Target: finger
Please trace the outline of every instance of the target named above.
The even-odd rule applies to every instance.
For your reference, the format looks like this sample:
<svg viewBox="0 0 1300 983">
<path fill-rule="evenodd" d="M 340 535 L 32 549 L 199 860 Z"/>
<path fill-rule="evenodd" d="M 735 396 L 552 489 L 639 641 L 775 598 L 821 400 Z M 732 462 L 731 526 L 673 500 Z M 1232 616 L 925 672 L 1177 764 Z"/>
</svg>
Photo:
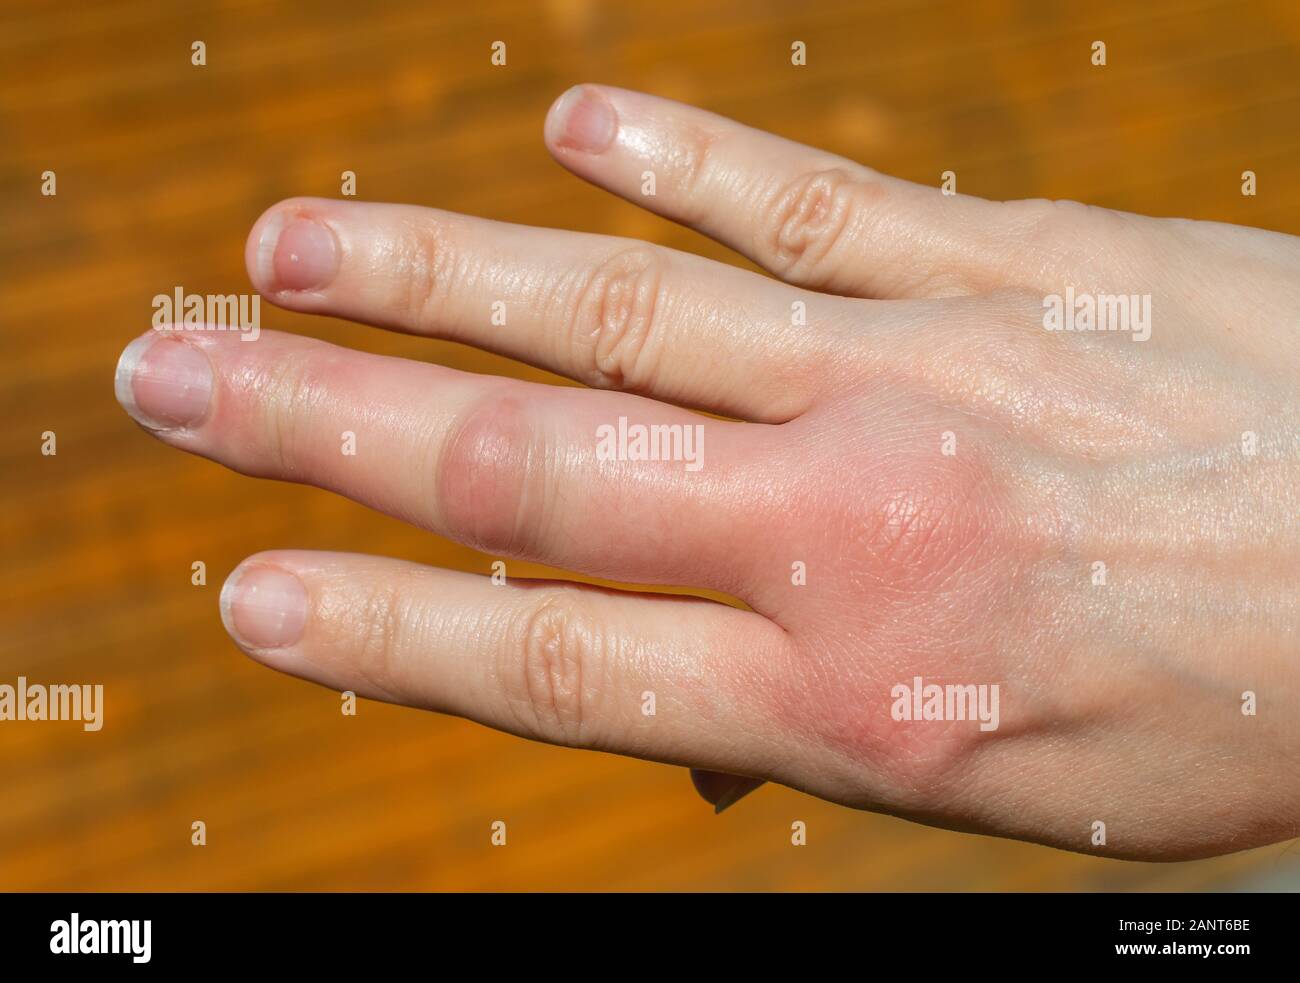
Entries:
<svg viewBox="0 0 1300 983">
<path fill-rule="evenodd" d="M 490 579 L 383 558 L 348 554 L 284 551 L 254 555 L 232 573 L 221 593 L 222 622 L 247 653 L 272 668 L 365 697 L 451 713 L 529 738 L 668 761 L 767 773 L 777 763 L 764 757 L 773 741 L 741 743 L 735 736 L 756 725 L 735 672 L 758 674 L 781 662 L 787 635 L 762 616 L 701 599 L 630 594 L 537 580 L 494 586 Z"/>
<path fill-rule="evenodd" d="M 256 222 L 248 241 L 246 260 L 255 287 L 272 302 L 294 310 L 340 316 L 390 328 L 453 339 L 517 358 L 599 388 L 619 389 L 762 422 L 783 422 L 803 412 L 817 391 L 818 335 L 792 318 L 792 304 L 802 300 L 826 311 L 846 304 L 829 298 L 811 298 L 756 274 L 636 241 L 512 225 L 411 206 L 294 198 L 273 207 Z"/>
<path fill-rule="evenodd" d="M 669 405 L 623 394 L 539 385 L 351 351 L 311 339 L 265 331 L 251 344 L 230 333 L 151 331 L 127 348 L 119 365 L 118 396 L 130 413 L 163 441 L 252 475 L 316 484 L 494 555 L 520 557 L 623 581 L 684 584 L 733 589 L 747 576 L 744 559 L 735 557 L 729 537 L 758 537 L 760 508 L 754 500 L 764 493 L 754 482 L 735 477 L 763 459 L 765 427 L 708 419 Z"/>
<path fill-rule="evenodd" d="M 690 773 L 693 784 L 701 797 L 714 806 L 715 814 L 719 814 L 765 783 L 760 779 L 693 768 Z"/>
<path fill-rule="evenodd" d="M 998 284 L 999 268 L 991 259 L 1008 223 L 1004 205 L 976 198 L 944 195 L 941 190 L 886 176 L 856 163 L 731 121 L 700 109 L 636 92 L 606 86 L 582 85 L 563 94 L 552 107 L 546 121 L 545 140 L 555 159 L 578 175 L 641 206 L 696 229 L 724 243 L 791 283 L 850 296 L 877 297 L 928 296 L 975 292 Z M 653 179 L 653 195 L 645 193 Z"/>
</svg>

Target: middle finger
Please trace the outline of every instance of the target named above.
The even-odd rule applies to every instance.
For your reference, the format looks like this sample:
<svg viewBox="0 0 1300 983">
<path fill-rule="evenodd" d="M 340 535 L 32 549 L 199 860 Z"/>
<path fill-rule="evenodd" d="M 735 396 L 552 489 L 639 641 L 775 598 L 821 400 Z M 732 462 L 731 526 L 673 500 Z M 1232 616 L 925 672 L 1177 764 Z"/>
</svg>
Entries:
<svg viewBox="0 0 1300 983">
<path fill-rule="evenodd" d="M 343 349 L 314 339 L 266 331 L 248 345 L 233 333 L 151 331 L 126 348 L 118 368 L 117 397 L 137 421 L 166 443 L 215 460 L 245 474 L 309 483 L 334 491 L 489 553 L 518 557 L 623 581 L 688 584 L 734 591 L 743 576 L 744 559 L 733 556 L 727 542 L 757 538 L 761 530 L 737 528 L 761 510 L 737 507 L 754 483 L 743 475 L 762 461 L 768 427 L 703 418 L 686 410 L 631 395 L 535 384 Z"/>
</svg>

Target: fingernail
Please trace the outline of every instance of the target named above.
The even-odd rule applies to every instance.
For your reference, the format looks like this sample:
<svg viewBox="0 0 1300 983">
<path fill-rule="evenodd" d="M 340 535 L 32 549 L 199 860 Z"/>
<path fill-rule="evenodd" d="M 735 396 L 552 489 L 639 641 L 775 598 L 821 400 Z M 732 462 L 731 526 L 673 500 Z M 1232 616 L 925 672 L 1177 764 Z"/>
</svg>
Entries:
<svg viewBox="0 0 1300 983">
<path fill-rule="evenodd" d="M 553 108 L 547 123 L 548 137 L 555 145 L 590 154 L 599 154 L 608 148 L 613 141 L 617 130 L 617 118 L 613 107 L 598 91 L 585 86 L 575 86 L 562 95 Z"/>
<path fill-rule="evenodd" d="M 763 784 L 760 780 L 745 778 L 738 780 L 714 802 L 715 814 L 719 814 L 740 800 Z"/>
<path fill-rule="evenodd" d="M 206 355 L 195 346 L 179 339 L 163 337 L 154 331 L 129 344 L 119 358 L 115 378 L 115 393 L 120 404 L 136 421 L 151 429 L 164 430 L 192 426 L 206 415 L 213 386 L 213 373 Z"/>
<path fill-rule="evenodd" d="M 260 565 L 236 570 L 223 586 L 220 601 L 222 619 L 228 632 L 244 647 L 256 649 L 275 649 L 295 644 L 301 638 L 307 619 L 308 597 L 306 589 L 297 577 L 279 568 Z"/>
<path fill-rule="evenodd" d="M 258 267 L 265 289 L 272 291 L 305 291 L 321 289 L 336 277 L 339 264 L 339 249 L 333 232 L 320 222 L 304 217 L 275 216 L 267 221 L 260 235 L 258 243 Z"/>
</svg>

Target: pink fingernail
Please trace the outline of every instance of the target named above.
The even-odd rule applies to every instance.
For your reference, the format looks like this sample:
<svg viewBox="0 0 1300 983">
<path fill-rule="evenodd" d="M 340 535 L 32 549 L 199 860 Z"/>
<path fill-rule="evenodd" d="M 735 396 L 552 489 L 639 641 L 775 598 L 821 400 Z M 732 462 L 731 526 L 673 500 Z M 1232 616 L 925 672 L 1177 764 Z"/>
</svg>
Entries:
<svg viewBox="0 0 1300 983">
<path fill-rule="evenodd" d="M 115 379 L 115 393 L 120 404 L 138 422 L 152 429 L 159 430 L 193 426 L 206 415 L 213 387 L 213 373 L 206 355 L 196 347 L 182 340 L 151 332 L 128 345 L 119 358 Z"/>
<path fill-rule="evenodd" d="M 295 644 L 302 636 L 307 619 L 308 595 L 305 587 L 297 577 L 280 568 L 258 565 L 236 570 L 223 586 L 220 601 L 222 618 L 228 632 L 244 647 L 255 649 L 275 649 Z"/>
<path fill-rule="evenodd" d="M 547 121 L 548 139 L 558 146 L 590 154 L 599 154 L 608 148 L 616 135 L 618 124 L 616 113 L 608 101 L 597 91 L 585 86 L 575 86 L 562 95 L 552 109 Z"/>
<path fill-rule="evenodd" d="M 305 291 L 321 289 L 333 281 L 339 269 L 339 249 L 333 232 L 320 222 L 303 216 L 290 217 L 277 216 L 268 220 L 261 233 L 258 246 L 258 264 L 265 281 L 263 289 L 270 291 Z"/>
</svg>

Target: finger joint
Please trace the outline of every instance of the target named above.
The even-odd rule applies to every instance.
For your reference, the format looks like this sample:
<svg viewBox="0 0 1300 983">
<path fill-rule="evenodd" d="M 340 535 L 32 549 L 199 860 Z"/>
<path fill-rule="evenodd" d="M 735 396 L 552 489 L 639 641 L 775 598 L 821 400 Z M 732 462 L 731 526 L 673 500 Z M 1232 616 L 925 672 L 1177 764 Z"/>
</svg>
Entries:
<svg viewBox="0 0 1300 983">
<path fill-rule="evenodd" d="M 662 250 L 638 245 L 618 252 L 598 265 L 579 291 L 573 315 L 571 340 L 579 379 L 595 387 L 638 392 L 647 391 L 652 385 L 661 344 L 659 320 L 663 274 L 666 263 Z"/>
<path fill-rule="evenodd" d="M 501 674 L 508 699 L 525 726 L 541 738 L 561 745 L 589 747 L 593 695 L 601 689 L 608 639 L 578 599 L 551 592 L 529 606 L 518 620 L 511 640 L 506 647 L 507 664 Z"/>
<path fill-rule="evenodd" d="M 829 258 L 854 223 L 866 199 L 883 197 L 884 190 L 881 185 L 855 178 L 842 168 L 830 168 L 806 173 L 787 184 L 776 196 L 763 230 L 764 241 L 761 245 L 769 267 L 779 275 L 792 281 L 804 283 L 818 282 Z"/>
</svg>

